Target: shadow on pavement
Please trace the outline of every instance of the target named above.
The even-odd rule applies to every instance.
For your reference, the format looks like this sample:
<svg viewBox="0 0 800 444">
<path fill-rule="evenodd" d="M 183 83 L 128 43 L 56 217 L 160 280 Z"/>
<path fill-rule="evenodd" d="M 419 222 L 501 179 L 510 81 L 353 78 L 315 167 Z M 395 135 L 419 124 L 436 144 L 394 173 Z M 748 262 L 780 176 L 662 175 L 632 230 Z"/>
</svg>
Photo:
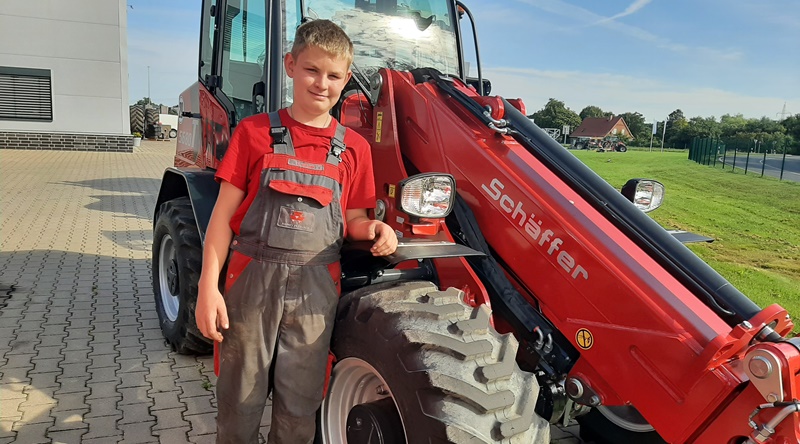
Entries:
<svg viewBox="0 0 800 444">
<path fill-rule="evenodd" d="M 0 312 L 0 386 L 2 390 L 2 420 L 0 424 L 0 442 L 159 442 L 185 442 L 213 438 L 215 409 L 213 364 L 210 359 L 179 355 L 172 352 L 163 339 L 155 310 L 149 260 L 50 250 L 0 251 L 0 287 L 6 296 Z"/>
<path fill-rule="evenodd" d="M 67 181 L 59 182 L 59 184 L 91 188 L 97 190 L 119 192 L 137 192 L 155 197 L 161 183 L 161 178 L 127 177 L 116 177 L 112 178 L 93 179 L 80 181 Z"/>
</svg>

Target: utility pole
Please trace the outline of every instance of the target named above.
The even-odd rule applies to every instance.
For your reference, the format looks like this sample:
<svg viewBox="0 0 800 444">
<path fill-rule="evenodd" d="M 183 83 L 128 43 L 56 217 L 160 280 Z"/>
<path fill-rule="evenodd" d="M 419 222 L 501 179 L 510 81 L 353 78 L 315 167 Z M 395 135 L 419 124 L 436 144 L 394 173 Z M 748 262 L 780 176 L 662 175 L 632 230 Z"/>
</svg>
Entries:
<svg viewBox="0 0 800 444">
<path fill-rule="evenodd" d="M 667 120 L 665 120 L 664 123 L 662 134 L 661 148 L 661 152 L 663 153 L 664 147 L 664 143 L 665 135 Z"/>
<path fill-rule="evenodd" d="M 657 132 L 657 121 L 655 121 L 652 126 L 651 137 L 649 150 L 650 152 L 652 151 L 653 137 Z"/>
<path fill-rule="evenodd" d="M 776 113 L 776 117 L 778 115 L 780 115 L 780 119 L 779 122 L 784 120 L 785 116 L 788 114 L 790 114 L 790 112 L 787 112 L 786 107 L 786 101 L 783 106 L 782 110 L 780 113 Z"/>
<path fill-rule="evenodd" d="M 150 87 L 150 67 L 148 64 L 147 69 L 148 76 L 147 74 L 148 84 L 148 94 L 147 98 L 151 105 L 152 103 Z"/>
</svg>

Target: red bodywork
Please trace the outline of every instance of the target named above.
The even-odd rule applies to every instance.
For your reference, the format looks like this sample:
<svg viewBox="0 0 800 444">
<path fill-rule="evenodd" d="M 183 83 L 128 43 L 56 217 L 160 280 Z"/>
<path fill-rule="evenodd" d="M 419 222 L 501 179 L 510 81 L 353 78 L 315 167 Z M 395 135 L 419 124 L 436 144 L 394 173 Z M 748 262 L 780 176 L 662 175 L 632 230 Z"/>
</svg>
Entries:
<svg viewBox="0 0 800 444">
<path fill-rule="evenodd" d="M 633 405 L 668 442 L 737 443 L 752 434 L 747 418 L 767 400 L 749 381 L 743 366 L 745 354 L 759 347 L 778 357 L 782 367 L 782 398 L 788 402 L 800 398 L 800 350 L 788 343 L 750 343 L 756 334 L 769 324 L 783 337 L 793 328 L 785 310 L 773 304 L 750 321 L 751 327 L 738 326 L 733 329 L 585 200 L 511 137 L 498 135 L 431 83 L 416 83 L 408 72 L 382 70 L 383 85 L 378 103 L 374 107 L 361 95 L 350 95 L 342 105 L 340 121 L 363 135 L 371 143 L 378 195 L 387 205 L 386 221 L 407 238 L 420 236 L 418 229 L 395 205 L 395 185 L 409 175 L 404 165 L 411 164 L 420 172 L 445 172 L 455 176 L 459 194 L 471 208 L 486 239 L 521 292 L 581 353 L 570 374 L 597 392 L 604 406 Z M 216 158 L 206 147 L 223 150 L 229 138 L 227 117 L 210 95 L 201 88 L 201 115 L 214 117 L 203 123 L 203 153 L 194 163 L 204 167 L 215 167 Z M 435 260 L 441 286 L 462 288 L 473 305 L 490 302 L 485 287 L 463 258 Z M 769 443 L 796 443 L 800 434 L 799 415 L 791 414 L 778 426 Z M 497 99 L 482 97 L 456 80 L 458 88 L 483 105 L 491 105 L 494 118 L 503 118 L 503 103 Z M 443 222 L 439 221 L 428 227 L 437 239 L 453 240 Z M 780 409 L 767 408 L 754 417 L 755 423 L 764 424 Z M 192 157 L 179 152 L 176 161 Z M 520 101 L 511 104 L 524 109 Z"/>
</svg>

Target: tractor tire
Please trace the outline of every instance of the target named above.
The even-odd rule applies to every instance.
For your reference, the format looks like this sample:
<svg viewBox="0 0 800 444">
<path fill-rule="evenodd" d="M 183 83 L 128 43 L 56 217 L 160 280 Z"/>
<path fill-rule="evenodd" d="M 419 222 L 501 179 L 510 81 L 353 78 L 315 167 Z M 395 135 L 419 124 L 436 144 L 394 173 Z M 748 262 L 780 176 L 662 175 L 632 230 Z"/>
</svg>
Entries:
<svg viewBox="0 0 800 444">
<path fill-rule="evenodd" d="M 202 249 L 200 237 L 189 198 L 183 197 L 161 203 L 154 228 L 153 245 L 152 279 L 156 308 L 162 333 L 173 350 L 183 354 L 209 354 L 212 350 L 212 343 L 202 335 L 197 327 L 194 313 L 197 301 L 198 285 L 202 261 Z"/>
<path fill-rule="evenodd" d="M 405 282 L 365 287 L 343 297 L 339 304 L 332 342 L 332 351 L 336 358 L 327 395 L 320 410 L 318 442 L 325 444 L 381 442 L 386 443 L 549 443 L 550 425 L 534 413 L 539 387 L 533 374 L 521 371 L 515 361 L 519 342 L 509 334 L 501 335 L 490 325 L 490 310 L 485 306 L 474 308 L 463 302 L 463 293 L 453 287 L 443 292 L 430 282 Z"/>
<path fill-rule="evenodd" d="M 137 132 L 144 135 L 145 123 L 144 108 L 140 105 L 131 105 L 130 108 L 130 129 L 132 133 Z"/>
<path fill-rule="evenodd" d="M 649 444 L 667 444 L 647 423 L 637 425 L 641 431 L 628 430 L 615 424 L 600 412 L 597 408 L 593 408 L 590 412 L 577 418 L 580 428 L 580 436 L 584 441 L 596 444 L 613 444 L 626 443 Z"/>
<path fill-rule="evenodd" d="M 159 110 L 154 108 L 145 108 L 145 127 L 159 123 Z"/>
</svg>

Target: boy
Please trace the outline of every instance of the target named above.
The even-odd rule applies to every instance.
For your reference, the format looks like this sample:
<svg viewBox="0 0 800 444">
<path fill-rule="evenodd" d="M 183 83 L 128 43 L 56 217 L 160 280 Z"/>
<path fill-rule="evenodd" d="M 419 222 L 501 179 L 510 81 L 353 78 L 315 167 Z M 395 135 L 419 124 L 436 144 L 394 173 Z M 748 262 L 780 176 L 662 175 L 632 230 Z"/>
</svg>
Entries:
<svg viewBox="0 0 800 444">
<path fill-rule="evenodd" d="M 350 240 L 374 240 L 372 255 L 381 256 L 393 253 L 398 242 L 395 233 L 387 224 L 367 218 L 366 208 L 374 206 L 375 196 L 369 145 L 362 137 L 340 125 L 329 113 L 352 74 L 353 44 L 340 28 L 328 20 L 315 20 L 299 26 L 292 49 L 284 58 L 286 73 L 294 80 L 293 105 L 271 115 L 257 115 L 240 121 L 216 176 L 221 185 L 206 235 L 196 312 L 197 325 L 205 337 L 219 342 L 220 369 L 217 387 L 217 443 L 257 443 L 261 417 L 269 391 L 273 391 L 272 418 L 268 443 L 312 443 L 315 432 L 315 414 L 321 402 L 330 340 L 338 298 L 339 252 L 345 233 Z M 224 300 L 218 289 L 218 277 L 229 247 L 232 251 L 227 270 Z"/>
</svg>

